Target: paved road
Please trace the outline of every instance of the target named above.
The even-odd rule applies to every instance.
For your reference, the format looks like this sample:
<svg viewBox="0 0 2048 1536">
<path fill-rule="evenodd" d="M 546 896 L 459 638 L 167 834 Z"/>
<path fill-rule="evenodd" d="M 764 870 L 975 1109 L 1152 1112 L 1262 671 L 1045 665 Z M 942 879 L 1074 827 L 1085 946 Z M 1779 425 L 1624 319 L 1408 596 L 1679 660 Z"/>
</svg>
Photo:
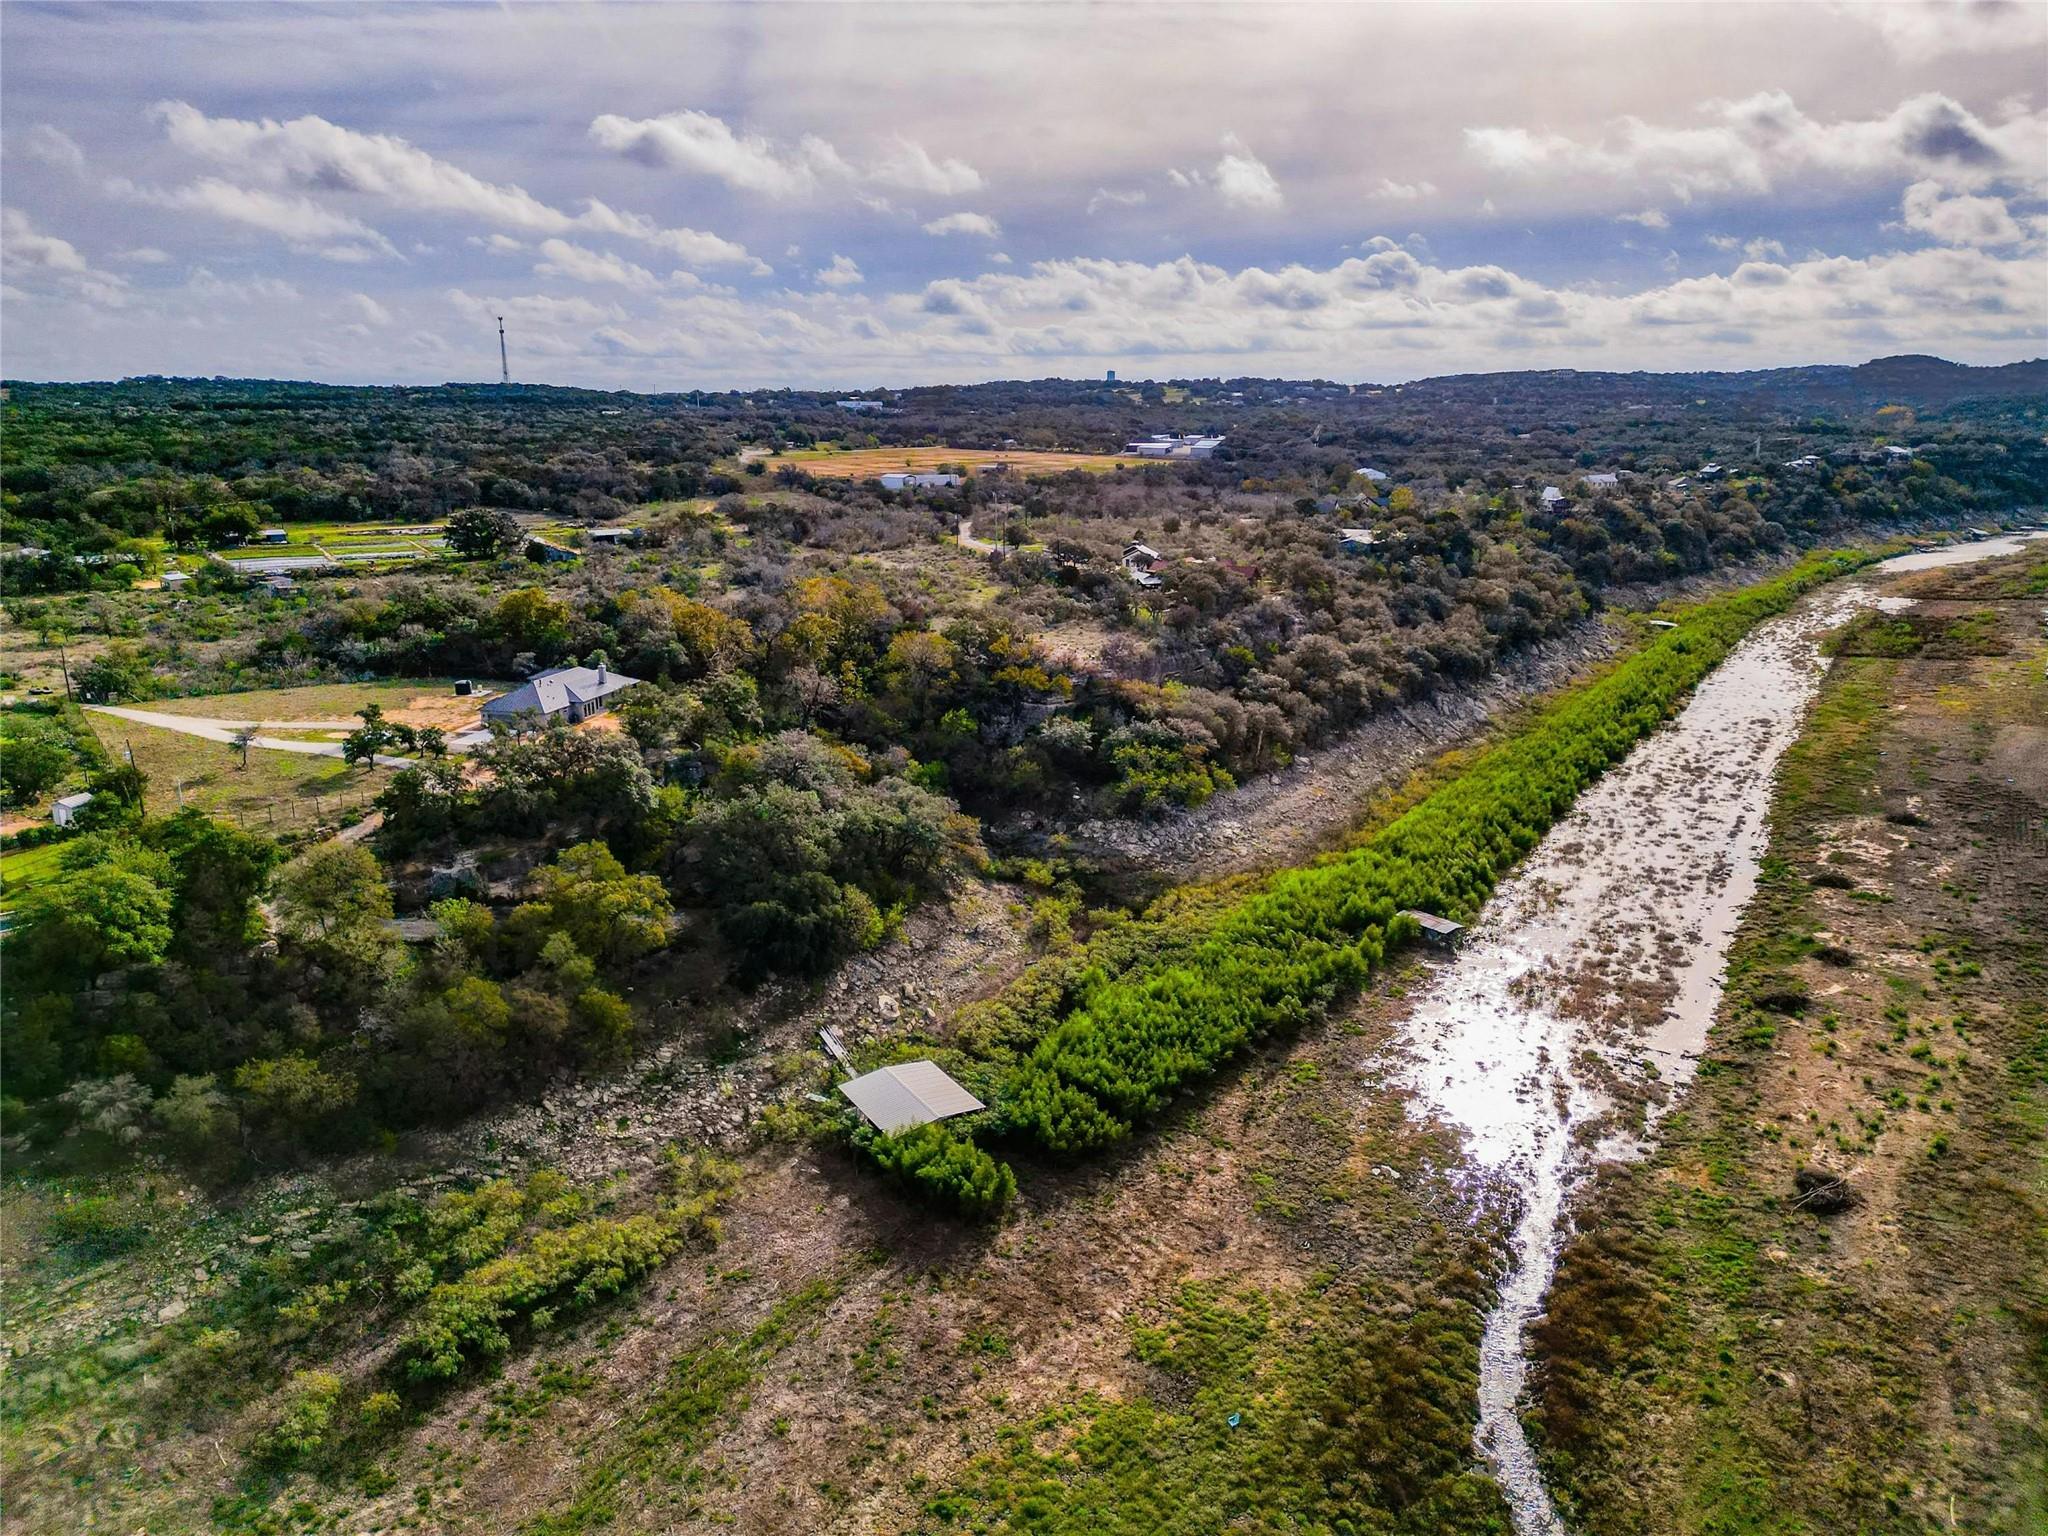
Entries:
<svg viewBox="0 0 2048 1536">
<path fill-rule="evenodd" d="M 202 717 L 171 714 L 128 707 L 86 705 L 88 710 L 157 728 L 166 729 L 233 746 L 234 731 L 246 723 Z M 250 744 L 259 748 L 339 759 L 343 756 L 342 744 L 258 736 Z M 374 759 L 378 765 L 399 768 L 413 766 L 413 759 L 379 754 Z M 320 722 L 289 722 L 292 728 L 328 728 Z"/>
</svg>

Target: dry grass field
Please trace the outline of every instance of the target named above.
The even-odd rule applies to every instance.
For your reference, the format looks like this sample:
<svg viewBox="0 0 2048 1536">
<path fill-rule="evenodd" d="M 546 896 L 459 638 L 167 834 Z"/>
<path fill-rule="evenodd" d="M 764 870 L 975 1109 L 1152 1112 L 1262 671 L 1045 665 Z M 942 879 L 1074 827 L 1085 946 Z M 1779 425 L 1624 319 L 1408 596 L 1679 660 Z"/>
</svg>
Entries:
<svg viewBox="0 0 2048 1536">
<path fill-rule="evenodd" d="M 888 447 L 852 450 L 803 450 L 770 456 L 763 461 L 771 468 L 788 463 L 820 478 L 866 479 L 897 471 L 933 471 L 941 465 L 961 465 L 971 474 L 985 473 L 1000 467 L 1023 476 L 1060 473 L 1070 471 L 1105 472 L 1136 460 L 1109 456 L 1047 451 L 993 450 L 940 447 Z"/>
<path fill-rule="evenodd" d="M 363 813 L 391 776 L 385 768 L 349 767 L 338 758 L 252 749 L 244 766 L 240 752 L 230 745 L 100 714 L 89 714 L 93 728 L 111 757 L 132 761 L 148 778 L 146 798 L 149 814 L 162 817 L 191 806 L 249 829 L 284 835 L 341 823 Z"/>
<path fill-rule="evenodd" d="M 149 701 L 144 707 L 164 713 L 237 721 L 288 722 L 349 721 L 364 704 L 380 704 L 388 719 L 418 727 L 433 725 L 451 732 L 475 727 L 483 699 L 510 686 L 479 683 L 476 695 L 456 697 L 448 680 L 397 679 L 335 684 L 319 684 Z"/>
</svg>

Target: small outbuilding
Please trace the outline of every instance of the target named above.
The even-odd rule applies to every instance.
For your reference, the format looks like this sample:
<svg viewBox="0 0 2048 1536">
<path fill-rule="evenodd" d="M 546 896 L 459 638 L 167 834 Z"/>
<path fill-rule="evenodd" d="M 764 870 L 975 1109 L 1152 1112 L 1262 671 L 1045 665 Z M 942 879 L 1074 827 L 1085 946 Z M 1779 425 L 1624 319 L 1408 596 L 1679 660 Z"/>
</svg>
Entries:
<svg viewBox="0 0 2048 1536">
<path fill-rule="evenodd" d="M 260 530 L 258 534 L 259 541 L 265 544 L 281 545 L 287 543 L 290 538 L 287 529 L 274 527 Z"/>
<path fill-rule="evenodd" d="M 839 1084 L 839 1091 L 879 1130 L 885 1134 L 979 1110 L 986 1106 L 934 1063 L 926 1059 L 887 1066 Z"/>
<path fill-rule="evenodd" d="M 166 590 L 176 590 L 186 585 L 191 579 L 190 574 L 180 570 L 165 570 L 160 579 L 161 587 Z"/>
<path fill-rule="evenodd" d="M 1405 910 L 1401 915 L 1414 921 L 1420 929 L 1425 940 L 1440 947 L 1455 947 L 1461 942 L 1465 931 L 1462 925 L 1439 916 L 1418 910 Z"/>
<path fill-rule="evenodd" d="M 949 472 L 887 472 L 878 477 L 883 488 L 889 490 L 957 487 L 963 483 L 963 476 Z"/>
<path fill-rule="evenodd" d="M 1360 553 L 1370 548 L 1379 542 L 1377 534 L 1372 529 L 1357 527 L 1347 527 L 1338 529 L 1338 540 L 1340 551 L 1347 553 Z"/>
<path fill-rule="evenodd" d="M 576 551 L 566 546 L 536 536 L 530 539 L 525 547 L 526 559 L 538 563 L 566 563 L 573 562 L 580 558 Z"/>
<path fill-rule="evenodd" d="M 58 827 L 69 827 L 74 825 L 77 815 L 95 798 L 90 791 L 77 793 L 57 799 L 52 806 L 52 823 Z"/>
</svg>

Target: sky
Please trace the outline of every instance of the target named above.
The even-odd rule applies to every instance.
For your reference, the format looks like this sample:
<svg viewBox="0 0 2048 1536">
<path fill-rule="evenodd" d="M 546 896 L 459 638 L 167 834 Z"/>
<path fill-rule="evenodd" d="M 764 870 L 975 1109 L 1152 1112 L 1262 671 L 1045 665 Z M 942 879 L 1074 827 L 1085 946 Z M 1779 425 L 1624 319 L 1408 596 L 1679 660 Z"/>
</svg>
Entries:
<svg viewBox="0 0 2048 1536">
<path fill-rule="evenodd" d="M 515 381 L 629 389 L 852 388 L 1035 377 L 1264 375 L 1376 382 L 1490 369 L 1745 369 L 1921 352 L 1982 364 L 2048 355 L 2048 4 L 1182 5 L 36 4 L 0 6 L 0 370 L 16 380 L 219 374 L 387 384 L 495 379 L 502 314 Z"/>
</svg>

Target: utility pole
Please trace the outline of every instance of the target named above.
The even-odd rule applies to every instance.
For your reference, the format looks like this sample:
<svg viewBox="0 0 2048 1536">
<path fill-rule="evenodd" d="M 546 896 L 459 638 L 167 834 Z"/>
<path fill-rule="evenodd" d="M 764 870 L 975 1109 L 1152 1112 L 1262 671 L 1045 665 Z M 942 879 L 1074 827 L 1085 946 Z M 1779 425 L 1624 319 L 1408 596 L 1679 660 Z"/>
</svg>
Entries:
<svg viewBox="0 0 2048 1536">
<path fill-rule="evenodd" d="M 508 388 L 510 383 L 509 372 L 509 365 L 504 326 L 504 316 L 497 316 L 501 353 L 501 385 Z"/>
</svg>

